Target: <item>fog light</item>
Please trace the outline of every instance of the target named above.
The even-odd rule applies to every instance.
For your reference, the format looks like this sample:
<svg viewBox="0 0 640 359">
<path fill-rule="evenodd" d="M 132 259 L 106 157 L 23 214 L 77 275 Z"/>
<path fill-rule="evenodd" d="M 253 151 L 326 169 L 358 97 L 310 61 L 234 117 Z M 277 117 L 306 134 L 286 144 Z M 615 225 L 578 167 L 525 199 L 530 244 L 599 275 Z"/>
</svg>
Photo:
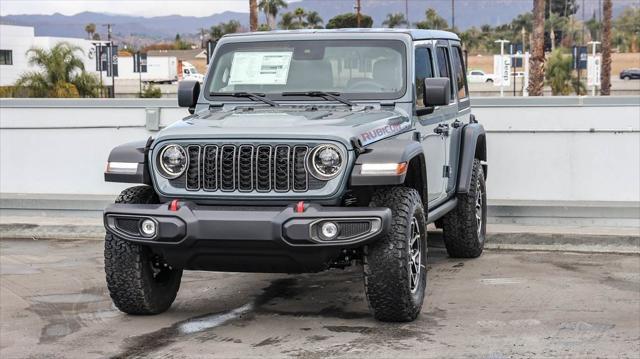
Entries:
<svg viewBox="0 0 640 359">
<path fill-rule="evenodd" d="M 330 222 L 326 222 L 322 224 L 321 229 L 321 233 L 324 238 L 330 240 L 336 238 L 338 235 L 338 227 L 336 223 Z"/>
<path fill-rule="evenodd" d="M 156 222 L 150 219 L 144 219 L 141 224 L 141 231 L 144 237 L 151 237 L 155 236 L 156 232 Z"/>
</svg>

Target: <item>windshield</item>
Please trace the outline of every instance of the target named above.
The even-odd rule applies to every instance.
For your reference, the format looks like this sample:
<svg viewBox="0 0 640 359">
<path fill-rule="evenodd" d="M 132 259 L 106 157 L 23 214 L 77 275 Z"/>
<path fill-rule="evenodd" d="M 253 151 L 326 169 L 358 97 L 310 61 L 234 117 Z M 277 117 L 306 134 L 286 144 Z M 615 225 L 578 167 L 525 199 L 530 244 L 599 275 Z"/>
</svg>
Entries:
<svg viewBox="0 0 640 359">
<path fill-rule="evenodd" d="M 222 96 L 239 92 L 262 93 L 272 98 L 279 98 L 283 93 L 319 91 L 337 93 L 352 99 L 397 99 L 405 93 L 406 64 L 404 42 L 397 40 L 306 40 L 304 41 L 275 41 L 225 44 L 217 51 L 208 80 L 208 95 Z"/>
</svg>

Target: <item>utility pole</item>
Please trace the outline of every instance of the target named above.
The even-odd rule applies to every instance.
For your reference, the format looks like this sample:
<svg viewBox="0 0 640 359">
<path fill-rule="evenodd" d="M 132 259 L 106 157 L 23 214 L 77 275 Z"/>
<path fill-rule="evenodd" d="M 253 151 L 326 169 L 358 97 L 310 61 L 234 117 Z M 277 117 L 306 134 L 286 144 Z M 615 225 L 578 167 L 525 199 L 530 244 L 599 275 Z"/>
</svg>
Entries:
<svg viewBox="0 0 640 359">
<path fill-rule="evenodd" d="M 405 17 L 407 29 L 409 29 L 411 27 L 409 19 L 409 13 L 408 0 L 405 0 Z"/>
<path fill-rule="evenodd" d="M 510 41 L 502 39 L 501 40 L 497 40 L 493 42 L 496 43 L 500 43 L 501 51 L 500 55 L 501 67 L 500 65 L 501 73 L 499 74 L 500 78 L 500 97 L 504 97 L 504 68 L 503 70 L 504 64 L 504 46 L 506 43 L 510 43 Z"/>
<path fill-rule="evenodd" d="M 112 39 L 112 28 L 113 24 L 103 24 L 102 26 L 108 27 L 107 28 L 107 39 L 110 43 Z"/>
<path fill-rule="evenodd" d="M 455 0 L 451 0 L 451 6 L 452 18 L 452 22 L 451 29 L 453 30 L 455 27 Z"/>
<path fill-rule="evenodd" d="M 356 11 L 357 27 L 360 28 L 361 26 L 361 0 L 356 0 L 356 5 L 355 3 L 354 8 Z"/>
</svg>

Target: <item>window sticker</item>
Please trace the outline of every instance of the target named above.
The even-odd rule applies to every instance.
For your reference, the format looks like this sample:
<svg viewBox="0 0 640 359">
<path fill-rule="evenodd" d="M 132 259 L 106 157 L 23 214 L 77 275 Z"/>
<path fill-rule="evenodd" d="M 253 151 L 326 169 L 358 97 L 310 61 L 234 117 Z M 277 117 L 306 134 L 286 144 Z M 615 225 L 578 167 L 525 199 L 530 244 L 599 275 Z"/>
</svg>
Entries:
<svg viewBox="0 0 640 359">
<path fill-rule="evenodd" d="M 230 85 L 282 85 L 286 84 L 293 52 L 284 52 L 236 52 L 233 57 L 229 82 Z"/>
</svg>

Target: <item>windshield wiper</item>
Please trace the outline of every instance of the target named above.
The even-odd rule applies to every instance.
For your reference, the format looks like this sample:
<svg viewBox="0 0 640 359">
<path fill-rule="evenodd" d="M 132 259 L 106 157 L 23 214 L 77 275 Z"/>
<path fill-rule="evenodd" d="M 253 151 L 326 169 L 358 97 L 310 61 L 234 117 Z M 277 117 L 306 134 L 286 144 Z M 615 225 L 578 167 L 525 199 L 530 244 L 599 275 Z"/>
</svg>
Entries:
<svg viewBox="0 0 640 359">
<path fill-rule="evenodd" d="M 242 92 L 234 92 L 230 93 L 222 92 L 213 92 L 209 94 L 212 96 L 225 96 L 242 97 L 260 101 L 275 107 L 279 106 L 279 104 L 273 101 L 268 99 L 264 93 Z"/>
<path fill-rule="evenodd" d="M 313 91 L 300 91 L 298 92 L 284 92 L 280 95 L 285 96 L 302 96 L 317 97 L 328 98 L 342 103 L 352 107 L 357 105 L 356 104 L 342 97 L 340 93 L 338 92 Z"/>
</svg>

